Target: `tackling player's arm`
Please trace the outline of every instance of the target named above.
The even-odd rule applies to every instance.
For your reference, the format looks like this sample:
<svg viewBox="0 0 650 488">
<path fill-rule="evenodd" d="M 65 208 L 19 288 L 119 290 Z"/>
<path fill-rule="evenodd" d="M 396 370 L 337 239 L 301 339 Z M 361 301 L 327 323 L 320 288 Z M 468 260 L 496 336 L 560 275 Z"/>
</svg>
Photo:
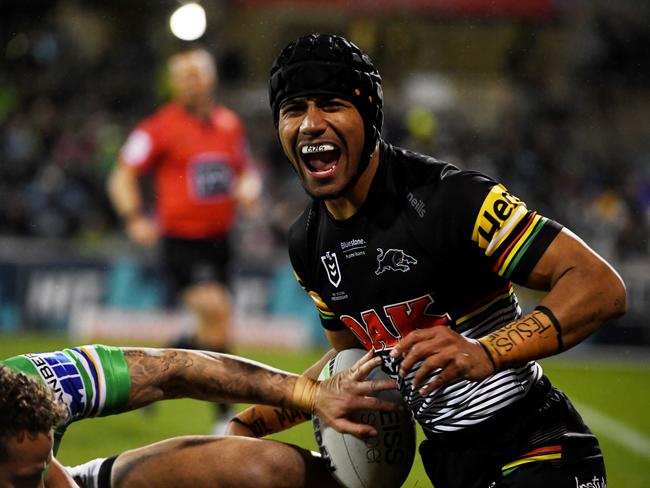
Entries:
<svg viewBox="0 0 650 488">
<path fill-rule="evenodd" d="M 137 409 L 159 400 L 186 397 L 213 402 L 255 402 L 281 406 L 306 407 L 292 396 L 299 382 L 300 376 L 237 357 L 214 352 L 177 349 L 132 348 L 124 347 L 122 350 L 128 365 L 131 381 L 131 390 L 127 406 L 128 410 Z"/>
<path fill-rule="evenodd" d="M 373 357 L 372 353 L 368 353 L 349 370 L 337 374 L 323 382 L 312 412 L 317 414 L 325 422 L 341 432 L 348 432 L 358 436 L 373 436 L 377 434 L 376 430 L 368 425 L 355 423 L 347 419 L 352 411 L 362 409 L 378 409 L 384 411 L 394 411 L 396 407 L 369 395 L 378 391 L 395 388 L 393 380 L 377 381 L 363 381 L 372 370 L 381 364 L 380 357 Z M 311 416 L 293 409 L 279 408 L 261 405 L 255 405 L 239 413 L 231 421 L 225 434 L 261 437 L 282 431 L 308 420 Z M 327 363 L 335 354 L 336 350 L 331 350 L 305 372 L 304 376 L 316 379 Z"/>
<path fill-rule="evenodd" d="M 626 293 L 624 283 L 613 268 L 570 231 L 563 229 L 550 244 L 532 270 L 524 284 L 528 287 L 549 292 L 533 312 L 477 340 L 465 338 L 446 327 L 416 330 L 403 339 L 391 353 L 394 357 L 403 356 L 401 375 L 418 362 L 423 361 L 413 380 L 417 386 L 435 369 L 443 369 L 436 379 L 422 389 L 423 395 L 456 379 L 481 380 L 496 371 L 553 355 L 576 345 L 598 329 L 603 323 L 624 313 L 626 308 Z"/>
<path fill-rule="evenodd" d="M 377 360 L 369 355 L 360 361 L 346 374 L 340 374 L 324 381 L 315 381 L 320 369 L 307 375 L 296 375 L 237 357 L 212 352 L 169 349 L 123 348 L 131 378 L 131 389 L 126 409 L 136 409 L 158 400 L 187 397 L 214 402 L 258 403 L 308 412 L 316 412 L 338 430 L 348 432 L 367 432 L 367 428 L 345 419 L 352 411 L 371 408 L 389 411 L 395 409 L 394 405 L 367 395 L 395 387 L 394 382 L 385 380 L 375 381 L 364 381 L 368 374 L 378 365 Z"/>
<path fill-rule="evenodd" d="M 311 418 L 311 413 L 289 408 L 277 407 L 266 405 L 254 405 L 239 413 L 230 422 L 224 434 L 252 437 L 261 437 L 282 431 L 299 424 L 303 423 Z M 307 377 L 316 380 L 324 367 L 327 363 L 335 354 L 335 350 L 331 350 L 326 353 L 314 364 L 302 374 Z"/>
</svg>

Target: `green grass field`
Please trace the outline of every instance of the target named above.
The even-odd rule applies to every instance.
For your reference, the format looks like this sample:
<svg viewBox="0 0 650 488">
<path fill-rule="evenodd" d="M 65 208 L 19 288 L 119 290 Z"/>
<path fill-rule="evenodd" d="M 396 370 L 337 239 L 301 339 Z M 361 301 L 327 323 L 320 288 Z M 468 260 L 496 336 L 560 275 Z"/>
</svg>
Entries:
<svg viewBox="0 0 650 488">
<path fill-rule="evenodd" d="M 650 424 L 650 364 L 649 360 L 627 361 L 567 356 L 543 362 L 547 375 L 583 409 L 583 416 L 599 437 L 605 454 L 610 488 L 647 488 L 650 484 Z M 213 412 L 209 405 L 192 400 L 176 400 L 161 403 L 150 409 L 116 416 L 82 421 L 70 426 L 59 451 L 59 459 L 66 464 L 75 464 L 95 457 L 111 455 L 128 449 L 173 436 L 191 434 L 204 434 L 209 432 Z M 237 352 L 245 356 L 290 371 L 299 372 L 305 369 L 320 357 L 321 351 L 290 352 L 279 350 L 244 349 Z M 8 336 L 0 336 L 0 357 L 7 357 L 21 353 L 53 350 L 74 345 L 64 338 Z M 304 424 L 274 437 L 278 439 L 314 449 L 315 445 L 310 424 Z M 404 487 L 431 487 L 418 458 Z"/>
</svg>

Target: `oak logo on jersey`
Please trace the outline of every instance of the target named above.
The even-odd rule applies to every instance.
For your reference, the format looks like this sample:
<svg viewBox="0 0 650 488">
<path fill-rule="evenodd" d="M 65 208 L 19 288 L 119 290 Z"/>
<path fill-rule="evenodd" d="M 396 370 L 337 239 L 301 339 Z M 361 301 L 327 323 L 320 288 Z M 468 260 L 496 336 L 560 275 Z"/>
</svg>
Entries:
<svg viewBox="0 0 650 488">
<path fill-rule="evenodd" d="M 523 201 L 509 193 L 503 185 L 497 184 L 491 188 L 482 205 L 475 222 L 471 238 L 480 248 L 485 250 L 486 256 L 491 256 L 498 247 L 510 234 L 516 226 L 527 213 L 527 208 Z"/>
<path fill-rule="evenodd" d="M 417 329 L 424 329 L 442 325 L 449 325 L 452 321 L 449 313 L 435 314 L 430 309 L 435 302 L 431 294 L 427 294 L 420 297 L 383 306 L 381 311 L 377 309 L 370 309 L 362 312 L 360 317 L 356 318 L 349 315 L 343 315 L 339 318 L 355 335 L 367 350 L 372 348 L 376 351 L 394 348 L 402 337 Z"/>
<path fill-rule="evenodd" d="M 321 256 L 321 260 L 326 270 L 327 276 L 330 282 L 334 287 L 338 287 L 341 281 L 341 274 L 336 254 L 337 253 L 328 251 L 327 250 L 326 254 Z"/>
<path fill-rule="evenodd" d="M 417 259 L 407 254 L 403 250 L 395 249 L 390 249 L 385 252 L 380 248 L 377 248 L 378 254 L 377 259 L 378 263 L 378 267 L 375 271 L 375 275 L 379 275 L 386 271 L 397 271 L 406 272 L 410 270 L 410 266 L 417 264 Z"/>
</svg>

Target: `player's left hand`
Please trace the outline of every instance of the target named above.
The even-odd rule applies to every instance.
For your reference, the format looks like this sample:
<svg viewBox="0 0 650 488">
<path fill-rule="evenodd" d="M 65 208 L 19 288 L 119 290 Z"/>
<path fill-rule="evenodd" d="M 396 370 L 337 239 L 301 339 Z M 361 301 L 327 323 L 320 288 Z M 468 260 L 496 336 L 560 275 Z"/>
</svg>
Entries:
<svg viewBox="0 0 650 488">
<path fill-rule="evenodd" d="M 436 326 L 431 328 L 415 330 L 402 339 L 390 353 L 392 357 L 397 358 L 402 357 L 399 374 L 404 378 L 416 363 L 422 362 L 415 374 L 413 381 L 414 388 L 420 386 L 429 375 L 440 368 L 440 371 L 432 381 L 420 389 L 420 394 L 425 395 L 438 388 L 459 379 L 474 381 L 482 380 L 494 372 L 494 368 L 491 361 L 486 352 L 477 340 L 466 338 L 445 326 Z"/>
</svg>

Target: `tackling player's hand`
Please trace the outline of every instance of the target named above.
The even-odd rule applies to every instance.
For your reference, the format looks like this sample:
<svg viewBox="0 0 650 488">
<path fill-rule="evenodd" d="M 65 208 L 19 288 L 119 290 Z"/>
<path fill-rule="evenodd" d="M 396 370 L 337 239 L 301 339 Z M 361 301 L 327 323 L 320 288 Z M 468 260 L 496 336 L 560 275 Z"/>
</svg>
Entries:
<svg viewBox="0 0 650 488">
<path fill-rule="evenodd" d="M 432 381 L 420 389 L 420 394 L 424 396 L 444 385 L 459 379 L 474 381 L 482 380 L 494 372 L 494 368 L 491 361 L 486 352 L 477 340 L 465 338 L 448 327 L 442 326 L 436 326 L 431 328 L 415 330 L 402 339 L 390 353 L 393 358 L 403 358 L 400 367 L 399 375 L 404 378 L 414 365 L 421 361 L 413 379 L 414 388 L 420 386 L 429 375 L 439 369 L 441 370 Z"/>
<path fill-rule="evenodd" d="M 339 432 L 352 434 L 361 437 L 378 435 L 376 429 L 368 425 L 355 422 L 349 418 L 352 413 L 359 410 L 397 411 L 400 407 L 394 403 L 376 398 L 373 394 L 390 389 L 395 389 L 397 385 L 393 380 L 366 380 L 372 370 L 381 364 L 381 358 L 373 356 L 372 352 L 369 352 L 349 369 L 341 372 L 321 382 L 314 406 L 314 412 L 322 420 Z"/>
</svg>

